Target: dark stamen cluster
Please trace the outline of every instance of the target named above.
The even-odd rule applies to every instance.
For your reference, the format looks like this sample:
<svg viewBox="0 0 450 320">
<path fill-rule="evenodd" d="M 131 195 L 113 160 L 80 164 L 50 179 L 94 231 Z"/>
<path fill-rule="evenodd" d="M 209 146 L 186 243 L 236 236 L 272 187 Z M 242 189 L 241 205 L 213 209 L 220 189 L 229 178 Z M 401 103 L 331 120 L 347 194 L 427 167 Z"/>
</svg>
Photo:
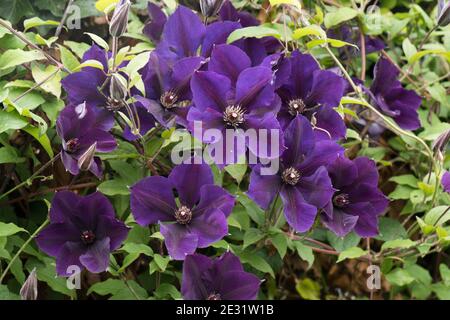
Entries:
<svg viewBox="0 0 450 320">
<path fill-rule="evenodd" d="M 333 204 L 335 207 L 342 208 L 350 204 L 349 195 L 345 193 L 337 193 L 333 198 Z"/>
<path fill-rule="evenodd" d="M 231 126 L 233 127 L 237 127 L 245 121 L 244 116 L 245 112 L 243 108 L 239 105 L 229 105 L 225 110 L 223 114 L 223 119 L 226 124 Z"/>
<path fill-rule="evenodd" d="M 306 106 L 303 100 L 301 99 L 294 99 L 288 102 L 288 109 L 289 113 L 293 116 L 298 116 L 296 115 L 301 114 L 305 111 L 306 107 Z"/>
<path fill-rule="evenodd" d="M 69 140 L 66 142 L 66 150 L 69 154 L 70 153 L 77 151 L 79 147 L 79 140 L 78 138 L 74 138 Z"/>
<path fill-rule="evenodd" d="M 281 177 L 284 183 L 294 186 L 295 185 L 299 182 L 301 176 L 299 171 L 296 169 L 292 167 L 289 168 L 284 170 Z"/>
<path fill-rule="evenodd" d="M 93 243 L 95 239 L 96 238 L 94 233 L 90 230 L 85 230 L 87 231 L 82 232 L 81 237 L 82 242 L 87 245 Z"/>
<path fill-rule="evenodd" d="M 216 293 L 212 293 L 214 294 L 210 294 L 207 299 L 208 300 L 222 300 L 221 297 L 221 295 Z"/>
<path fill-rule="evenodd" d="M 180 224 L 184 225 L 187 224 L 191 221 L 192 217 L 192 212 L 189 208 L 185 206 L 181 206 L 177 211 L 176 209 L 175 215 L 176 221 Z"/>
<path fill-rule="evenodd" d="M 174 91 L 170 90 L 163 93 L 160 98 L 160 101 L 163 107 L 169 109 L 174 107 L 179 98 L 177 94 Z"/>
</svg>

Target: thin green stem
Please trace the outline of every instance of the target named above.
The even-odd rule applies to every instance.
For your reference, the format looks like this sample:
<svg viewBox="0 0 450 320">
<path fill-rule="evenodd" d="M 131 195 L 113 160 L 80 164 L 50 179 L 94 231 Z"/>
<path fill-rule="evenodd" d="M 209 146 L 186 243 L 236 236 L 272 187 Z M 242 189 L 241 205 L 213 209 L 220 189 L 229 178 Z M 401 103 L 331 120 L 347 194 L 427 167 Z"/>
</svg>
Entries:
<svg viewBox="0 0 450 320">
<path fill-rule="evenodd" d="M 35 231 L 21 247 L 18 251 L 10 261 L 7 266 L 4 270 L 0 278 L 0 284 L 1 284 L 13 264 L 18 258 L 28 245 L 36 236 L 49 222 L 49 218 L 47 218 Z"/>
<path fill-rule="evenodd" d="M 24 186 L 27 185 L 31 184 L 34 179 L 38 177 L 41 173 L 56 161 L 60 158 L 61 154 L 59 153 L 56 155 L 45 164 L 32 175 L 27 179 L 13 188 L 4 193 L 5 194 L 0 195 L 0 200 L 2 199 L 16 190 L 19 189 Z"/>
</svg>

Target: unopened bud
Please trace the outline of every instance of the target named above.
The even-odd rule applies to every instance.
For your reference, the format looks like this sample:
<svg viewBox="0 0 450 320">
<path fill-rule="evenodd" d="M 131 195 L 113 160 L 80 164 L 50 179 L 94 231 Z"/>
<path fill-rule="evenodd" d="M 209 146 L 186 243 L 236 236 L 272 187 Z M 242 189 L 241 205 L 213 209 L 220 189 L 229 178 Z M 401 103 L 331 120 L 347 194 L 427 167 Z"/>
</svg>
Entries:
<svg viewBox="0 0 450 320">
<path fill-rule="evenodd" d="M 214 16 L 218 13 L 222 6 L 224 2 L 224 0 L 200 0 L 200 6 L 202 14 L 206 17 L 210 17 Z"/>
<path fill-rule="evenodd" d="M 439 161 L 443 161 L 444 160 L 444 156 L 447 146 L 450 140 L 450 129 L 440 135 L 432 144 L 432 148 L 436 157 Z"/>
<path fill-rule="evenodd" d="M 26 280 L 20 290 L 20 296 L 22 300 L 36 300 L 38 295 L 37 281 L 36 268 L 34 268 L 31 272 Z"/>
<path fill-rule="evenodd" d="M 123 35 L 126 31 L 128 24 L 128 17 L 131 4 L 129 0 L 120 0 L 117 4 L 110 22 L 109 30 L 111 35 L 114 37 L 119 37 Z"/>
<path fill-rule="evenodd" d="M 111 75 L 110 82 L 110 96 L 113 100 L 120 101 L 124 100 L 126 98 L 127 94 L 127 82 L 124 77 L 117 73 L 115 73 Z"/>
<path fill-rule="evenodd" d="M 92 164 L 93 163 L 96 150 L 96 145 L 97 143 L 96 142 L 90 146 L 86 151 L 86 152 L 82 154 L 78 160 L 78 166 L 81 171 L 88 171 Z"/>
<path fill-rule="evenodd" d="M 438 3 L 437 22 L 439 26 L 443 27 L 447 26 L 450 22 L 450 1 L 443 0 L 439 0 Z"/>
</svg>

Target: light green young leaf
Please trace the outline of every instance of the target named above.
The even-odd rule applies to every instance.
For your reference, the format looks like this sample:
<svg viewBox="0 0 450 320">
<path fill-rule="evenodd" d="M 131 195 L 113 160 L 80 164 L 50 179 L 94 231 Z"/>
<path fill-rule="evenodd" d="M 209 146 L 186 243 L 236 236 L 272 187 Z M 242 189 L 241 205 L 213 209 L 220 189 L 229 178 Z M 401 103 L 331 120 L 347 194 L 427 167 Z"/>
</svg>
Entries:
<svg viewBox="0 0 450 320">
<path fill-rule="evenodd" d="M 325 15 L 324 22 L 326 28 L 330 28 L 337 25 L 341 23 L 352 19 L 358 15 L 358 11 L 354 9 L 347 7 L 342 7 L 333 12 L 328 13 Z"/>
<path fill-rule="evenodd" d="M 0 57 L 0 70 L 3 70 L 20 65 L 33 61 L 40 60 L 44 59 L 46 57 L 39 51 L 35 50 L 25 51 L 21 49 L 10 49 L 3 53 Z"/>
<path fill-rule="evenodd" d="M 241 39 L 246 38 L 264 38 L 262 37 L 272 36 L 278 39 L 282 37 L 282 36 L 279 31 L 276 30 L 268 27 L 260 26 L 252 26 L 250 27 L 249 27 L 238 29 L 234 31 L 228 36 L 227 43 L 229 44 Z"/>
<path fill-rule="evenodd" d="M 346 259 L 351 259 L 358 258 L 362 256 L 366 255 L 369 253 L 367 251 L 362 249 L 358 247 L 351 247 L 341 252 L 339 255 L 337 262 L 338 263 Z"/>
<path fill-rule="evenodd" d="M 42 19 L 38 17 L 34 17 L 29 19 L 24 20 L 24 24 L 23 22 L 25 32 L 30 29 L 34 27 L 45 26 L 57 26 L 61 23 L 59 21 L 49 20 L 42 20 Z"/>
</svg>

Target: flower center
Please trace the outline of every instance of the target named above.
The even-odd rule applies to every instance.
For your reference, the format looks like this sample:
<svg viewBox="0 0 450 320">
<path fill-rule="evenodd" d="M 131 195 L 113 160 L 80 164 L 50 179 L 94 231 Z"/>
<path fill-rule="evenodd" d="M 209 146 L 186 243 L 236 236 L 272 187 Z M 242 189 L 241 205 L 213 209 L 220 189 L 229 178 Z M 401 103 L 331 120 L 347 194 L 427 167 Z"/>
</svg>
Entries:
<svg viewBox="0 0 450 320">
<path fill-rule="evenodd" d="M 245 119 L 244 118 L 244 114 L 245 112 L 243 108 L 239 105 L 229 105 L 231 106 L 227 106 L 223 114 L 223 119 L 226 124 L 232 126 L 232 127 L 236 127 L 243 123 Z"/>
<path fill-rule="evenodd" d="M 304 112 L 306 108 L 306 106 L 303 100 L 301 99 L 294 99 L 288 102 L 288 111 L 292 116 L 296 116 Z"/>
<path fill-rule="evenodd" d="M 337 193 L 333 198 L 333 205 L 336 207 L 341 208 L 345 207 L 350 204 L 349 195 L 345 193 Z"/>
<path fill-rule="evenodd" d="M 163 106 L 164 107 L 168 109 L 172 108 L 178 100 L 179 98 L 175 92 L 171 90 L 170 90 L 163 93 L 160 98 L 160 101 Z"/>
<path fill-rule="evenodd" d="M 94 233 L 90 230 L 87 230 L 82 232 L 81 237 L 82 242 L 87 245 L 93 243 L 95 239 L 96 238 Z"/>
<path fill-rule="evenodd" d="M 284 170 L 281 177 L 284 183 L 294 186 L 295 185 L 299 182 L 301 176 L 299 171 L 296 169 L 292 167 L 289 168 Z"/>
<path fill-rule="evenodd" d="M 221 295 L 216 293 L 212 293 L 214 294 L 210 294 L 207 299 L 208 300 L 222 300 L 221 297 Z"/>
<path fill-rule="evenodd" d="M 189 223 L 191 221 L 192 217 L 192 212 L 189 208 L 185 206 L 181 206 L 178 210 L 175 211 L 175 215 L 176 221 L 180 224 L 185 225 Z"/>
<path fill-rule="evenodd" d="M 70 153 L 75 152 L 79 147 L 79 139 L 77 138 L 73 138 L 66 142 L 66 151 Z"/>
</svg>

